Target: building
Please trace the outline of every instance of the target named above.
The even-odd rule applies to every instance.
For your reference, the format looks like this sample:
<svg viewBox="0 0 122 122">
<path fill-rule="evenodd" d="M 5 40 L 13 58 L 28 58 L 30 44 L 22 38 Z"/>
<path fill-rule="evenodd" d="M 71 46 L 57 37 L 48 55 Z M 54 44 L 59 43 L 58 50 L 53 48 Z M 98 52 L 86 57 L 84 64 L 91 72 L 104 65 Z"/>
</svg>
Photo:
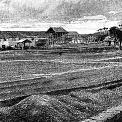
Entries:
<svg viewBox="0 0 122 122">
<path fill-rule="evenodd" d="M 5 47 L 5 48 L 10 47 L 14 47 L 16 44 L 16 40 L 17 42 L 20 38 L 19 35 L 17 31 L 0 31 L 0 48 Z"/>
<path fill-rule="evenodd" d="M 61 44 L 65 42 L 65 35 L 68 33 L 64 28 L 60 27 L 50 27 L 46 32 L 48 39 L 49 39 L 48 44 L 48 45 Z"/>
<path fill-rule="evenodd" d="M 16 43 L 16 41 L 18 41 L 22 39 L 26 39 L 25 38 L 30 40 L 33 42 L 29 44 L 31 45 L 29 46 L 35 46 L 35 42 L 38 41 L 39 38 L 42 38 L 46 36 L 46 35 L 45 31 L 0 31 L 0 47 L 4 46 L 5 47 L 9 47 L 10 46 L 15 47 Z"/>
<path fill-rule="evenodd" d="M 78 32 L 74 31 L 70 31 L 69 33 L 68 31 L 67 38 L 68 39 L 70 40 L 70 43 L 78 43 L 78 34 L 79 36 Z"/>
<path fill-rule="evenodd" d="M 26 44 L 27 46 L 32 47 L 36 47 L 39 46 L 48 48 L 47 47 L 61 46 L 62 44 L 66 44 L 71 42 L 72 43 L 77 43 L 75 44 L 82 43 L 84 41 L 83 36 L 77 32 L 73 31 L 67 32 L 64 28 L 60 27 L 51 27 L 46 31 L 36 31 L 38 32 L 32 31 L 1 31 L 0 34 L 0 47 L 4 46 L 5 47 L 23 47 L 23 43 L 25 48 Z M 20 42 L 25 40 L 30 40 L 31 42 L 32 43 L 27 42 L 29 43 Z"/>
<path fill-rule="evenodd" d="M 114 45 L 115 46 L 117 44 L 116 39 L 109 36 L 105 37 L 105 39 L 103 40 L 104 44 L 105 42 L 107 46 L 111 46 Z"/>
<path fill-rule="evenodd" d="M 17 48 L 25 49 L 26 48 L 30 48 L 30 43 L 33 43 L 28 39 L 26 38 L 24 39 L 25 38 L 21 39 L 18 41 L 16 41 L 16 44 Z"/>
<path fill-rule="evenodd" d="M 85 42 L 84 41 L 83 37 L 77 32 L 75 31 L 70 31 L 69 33 L 68 31 L 67 38 L 71 40 L 70 43 L 75 43 L 76 44 Z"/>
</svg>

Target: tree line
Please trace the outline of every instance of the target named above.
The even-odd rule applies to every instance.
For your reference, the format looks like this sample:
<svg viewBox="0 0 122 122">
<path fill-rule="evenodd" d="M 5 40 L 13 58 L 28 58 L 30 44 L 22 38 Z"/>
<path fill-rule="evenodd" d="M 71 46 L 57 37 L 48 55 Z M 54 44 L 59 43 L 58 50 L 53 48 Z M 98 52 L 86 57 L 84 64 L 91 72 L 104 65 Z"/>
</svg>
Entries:
<svg viewBox="0 0 122 122">
<path fill-rule="evenodd" d="M 119 27 L 114 26 L 110 28 L 106 28 L 100 29 L 98 30 L 99 34 L 97 38 L 97 41 L 100 40 L 98 41 L 102 41 L 106 38 L 105 37 L 109 36 L 114 39 L 114 42 L 115 46 L 118 42 L 119 46 L 119 49 L 122 49 L 122 31 L 120 27 L 122 26 L 122 25 L 120 26 L 119 24 Z M 111 46 L 111 41 L 110 44 Z M 106 32 L 106 33 L 105 34 L 105 32 Z"/>
</svg>

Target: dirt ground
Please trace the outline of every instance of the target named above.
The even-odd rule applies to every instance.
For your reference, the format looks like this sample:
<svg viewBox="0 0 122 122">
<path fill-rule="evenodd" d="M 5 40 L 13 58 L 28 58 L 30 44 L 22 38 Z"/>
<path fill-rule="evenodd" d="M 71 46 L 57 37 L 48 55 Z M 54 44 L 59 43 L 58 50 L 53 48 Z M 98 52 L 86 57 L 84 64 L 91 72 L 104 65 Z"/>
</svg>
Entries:
<svg viewBox="0 0 122 122">
<path fill-rule="evenodd" d="M 74 86 L 76 87 L 82 84 L 82 85 L 86 86 L 86 81 L 88 85 L 96 84 L 96 82 L 100 83 L 105 78 L 104 84 L 107 80 L 116 79 L 114 77 L 121 78 L 122 54 L 121 52 L 114 52 L 92 53 L 85 54 L 75 53 L 65 53 L 61 55 L 57 54 L 53 54 L 38 52 L 34 53 L 26 52 L 1 52 L 0 57 L 0 65 L 1 69 L 0 74 L 0 79 L 1 83 L 0 90 L 0 94 L 4 96 L 7 92 L 9 96 L 11 91 L 13 95 L 13 93 L 19 88 L 24 90 L 18 93 L 23 94 L 25 89 L 22 88 L 26 87 L 26 91 L 30 92 L 34 87 L 38 89 L 40 88 L 40 82 L 35 85 L 34 82 L 37 82 L 36 78 L 46 78 L 47 76 L 52 78 L 52 81 L 50 83 L 46 82 L 43 83 L 43 87 L 48 84 L 48 86 L 52 85 L 55 90 L 54 85 L 56 84 L 61 87 L 65 85 L 65 89 L 68 86 Z M 56 122 L 62 122 L 62 118 L 67 122 L 75 122 L 86 119 L 102 111 L 107 109 L 109 107 L 116 106 L 122 102 L 121 97 L 121 93 L 122 89 L 117 90 L 108 90 L 100 91 L 97 93 L 79 90 L 74 92 L 69 93 L 65 96 L 66 95 L 61 95 L 55 96 L 57 95 L 49 96 L 51 95 L 44 96 L 39 94 L 35 96 L 31 96 L 25 99 L 10 107 L 5 107 L 0 109 L 0 120 L 3 122 L 6 118 L 6 121 L 13 122 L 13 121 L 18 122 L 18 121 L 23 122 L 30 121 L 34 122 L 39 116 L 43 117 L 38 119 L 38 121 L 45 122 L 44 117 L 47 117 L 49 122 L 53 121 Z M 23 85 L 22 79 L 32 79 L 31 81 L 26 81 Z M 5 89 L 5 85 L 8 88 Z M 16 86 L 19 84 L 18 88 Z M 29 119 L 29 117 L 34 119 Z M 9 85 L 7 86 L 7 82 Z M 67 116 L 65 115 L 67 112 Z"/>
</svg>

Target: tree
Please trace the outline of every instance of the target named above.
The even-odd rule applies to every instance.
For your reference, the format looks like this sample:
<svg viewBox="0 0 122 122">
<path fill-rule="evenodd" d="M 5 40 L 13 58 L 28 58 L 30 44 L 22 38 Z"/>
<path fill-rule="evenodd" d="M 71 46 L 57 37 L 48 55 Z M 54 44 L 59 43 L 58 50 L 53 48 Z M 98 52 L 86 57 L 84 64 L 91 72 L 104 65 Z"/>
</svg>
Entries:
<svg viewBox="0 0 122 122">
<path fill-rule="evenodd" d="M 119 42 L 119 47 L 121 50 L 122 44 L 121 46 L 122 40 L 122 32 L 118 27 L 114 26 L 115 27 L 111 27 L 109 30 L 109 32 L 110 36 L 115 38 L 117 40 L 114 40 Z"/>
<path fill-rule="evenodd" d="M 98 42 L 103 42 L 104 40 L 108 35 L 108 28 L 104 27 L 104 28 L 98 30 L 98 31 L 95 41 Z"/>
<path fill-rule="evenodd" d="M 36 42 L 36 46 L 39 47 L 44 47 L 46 45 L 47 41 L 46 39 L 40 39 Z"/>
</svg>

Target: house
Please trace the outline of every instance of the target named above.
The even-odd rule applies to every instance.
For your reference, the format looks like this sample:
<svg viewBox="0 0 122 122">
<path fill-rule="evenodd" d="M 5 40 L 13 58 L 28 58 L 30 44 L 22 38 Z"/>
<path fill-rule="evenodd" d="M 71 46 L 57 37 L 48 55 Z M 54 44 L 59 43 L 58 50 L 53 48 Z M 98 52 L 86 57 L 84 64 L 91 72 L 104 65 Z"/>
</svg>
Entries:
<svg viewBox="0 0 122 122">
<path fill-rule="evenodd" d="M 79 36 L 78 32 L 73 31 L 69 31 L 71 32 L 68 32 L 67 37 L 68 40 L 70 40 L 70 43 L 79 43 L 77 42 L 78 38 L 78 34 Z"/>
<path fill-rule="evenodd" d="M 32 43 L 29 39 L 25 38 L 22 39 L 18 40 L 20 41 L 16 41 L 16 44 L 18 48 L 25 49 L 27 46 L 29 48 L 30 47 L 30 43 Z"/>
<path fill-rule="evenodd" d="M 64 28 L 60 27 L 50 27 L 47 31 L 46 33 L 53 34 L 53 36 L 56 37 L 54 38 L 59 37 L 63 35 L 68 33 Z"/>
<path fill-rule="evenodd" d="M 18 33 L 17 33 L 13 31 L 0 31 L 0 47 L 6 47 L 4 48 L 9 47 L 11 47 L 9 46 L 14 47 L 15 46 L 15 42 L 19 40 Z"/>
<path fill-rule="evenodd" d="M 109 36 L 108 36 L 104 39 L 104 43 L 106 43 L 106 45 L 111 46 L 112 45 L 116 45 L 117 42 L 116 42 L 115 38 L 113 38 Z"/>
<path fill-rule="evenodd" d="M 67 35 L 67 39 L 68 38 L 71 40 L 70 43 L 74 43 L 78 44 L 79 43 L 83 43 L 84 39 L 83 38 L 78 32 L 74 31 L 69 31 Z"/>
<path fill-rule="evenodd" d="M 66 35 L 68 33 L 64 28 L 60 27 L 50 27 L 46 32 L 47 36 L 49 40 L 48 45 L 61 44 L 65 42 L 65 36 L 63 35 Z"/>
<path fill-rule="evenodd" d="M 29 45 L 30 46 L 35 47 L 37 43 L 42 44 L 43 39 L 45 44 L 45 41 L 46 43 L 45 45 L 47 46 L 57 44 L 61 44 L 65 42 L 66 40 L 66 36 L 64 36 L 68 33 L 64 28 L 60 27 L 51 27 L 46 31 L 40 31 L 34 32 L 36 31 L 0 31 L 0 47 L 4 46 L 5 47 L 10 47 L 8 46 L 15 47 L 16 45 L 19 46 L 21 45 L 22 47 L 22 42 L 19 41 L 25 39 L 25 40 L 29 40 L 33 43 L 25 43 L 25 45 Z M 44 39 L 45 38 L 47 39 Z M 23 43 L 24 45 L 24 42 Z"/>
<path fill-rule="evenodd" d="M 45 31 L 36 31 L 38 32 L 34 31 L 0 31 L 0 48 L 5 47 L 11 47 L 9 46 L 14 47 L 15 47 L 17 43 L 17 41 L 22 40 L 20 39 L 25 39 L 25 38 L 32 41 L 32 43 L 30 43 L 30 46 L 35 46 L 35 42 L 41 38 L 46 36 Z"/>
</svg>

